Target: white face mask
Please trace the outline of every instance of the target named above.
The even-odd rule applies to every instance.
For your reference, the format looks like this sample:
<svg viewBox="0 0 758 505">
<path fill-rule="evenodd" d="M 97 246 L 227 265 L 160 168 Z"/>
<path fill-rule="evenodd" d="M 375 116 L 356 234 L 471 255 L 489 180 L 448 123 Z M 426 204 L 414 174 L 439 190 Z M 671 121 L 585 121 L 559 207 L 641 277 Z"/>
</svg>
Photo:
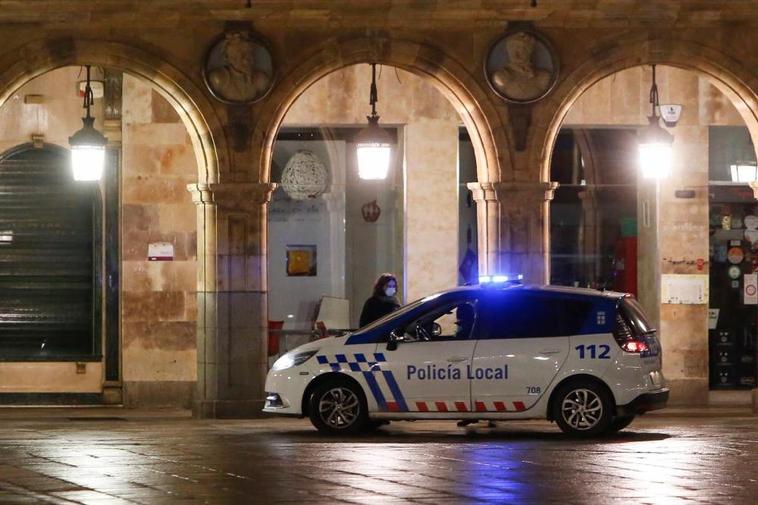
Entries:
<svg viewBox="0 0 758 505">
<path fill-rule="evenodd" d="M 390 297 L 395 295 L 396 291 L 396 288 L 392 287 L 386 287 L 384 291 L 386 296 Z"/>
</svg>

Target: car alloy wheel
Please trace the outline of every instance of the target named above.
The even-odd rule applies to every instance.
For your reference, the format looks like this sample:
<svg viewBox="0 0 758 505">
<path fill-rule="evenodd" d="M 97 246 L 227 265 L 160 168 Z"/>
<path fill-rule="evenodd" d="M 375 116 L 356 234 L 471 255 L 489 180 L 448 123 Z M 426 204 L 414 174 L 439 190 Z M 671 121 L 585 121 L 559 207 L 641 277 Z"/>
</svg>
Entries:
<svg viewBox="0 0 758 505">
<path fill-rule="evenodd" d="M 361 402 L 357 395 L 349 388 L 338 386 L 328 390 L 320 396 L 318 403 L 318 409 L 319 415 L 324 424 L 336 430 L 345 430 L 354 424 L 359 417 L 361 412 Z"/>
<path fill-rule="evenodd" d="M 565 422 L 573 429 L 579 431 L 584 431 L 593 429 L 600 422 L 604 412 L 603 403 L 600 397 L 592 390 L 582 388 L 573 390 L 563 398 L 561 408 L 561 414 Z"/>
</svg>

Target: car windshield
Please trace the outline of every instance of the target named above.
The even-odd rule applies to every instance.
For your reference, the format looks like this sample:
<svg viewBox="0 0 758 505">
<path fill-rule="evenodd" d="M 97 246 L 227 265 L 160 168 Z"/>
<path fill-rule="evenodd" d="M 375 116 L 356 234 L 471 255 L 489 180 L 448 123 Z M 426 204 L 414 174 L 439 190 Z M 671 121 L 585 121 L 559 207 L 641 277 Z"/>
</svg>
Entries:
<svg viewBox="0 0 758 505">
<path fill-rule="evenodd" d="M 390 313 L 363 327 L 354 332 L 353 335 L 359 335 L 368 332 L 392 319 L 403 316 L 421 305 L 438 297 L 441 294 L 434 294 L 415 301 L 395 311 Z"/>
</svg>

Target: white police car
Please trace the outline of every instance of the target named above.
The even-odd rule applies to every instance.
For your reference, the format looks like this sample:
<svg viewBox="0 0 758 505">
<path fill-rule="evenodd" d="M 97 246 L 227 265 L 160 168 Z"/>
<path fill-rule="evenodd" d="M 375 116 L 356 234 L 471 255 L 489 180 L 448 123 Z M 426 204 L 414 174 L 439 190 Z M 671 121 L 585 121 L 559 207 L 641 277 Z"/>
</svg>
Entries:
<svg viewBox="0 0 758 505">
<path fill-rule="evenodd" d="M 311 342 L 288 353 L 275 362 L 267 378 L 265 412 L 309 417 L 318 430 L 325 433 L 356 433 L 390 420 L 409 419 L 495 420 L 546 418 L 556 422 L 563 431 L 574 435 L 591 436 L 624 429 L 637 414 L 665 407 L 669 392 L 661 372 L 660 342 L 635 299 L 627 294 L 566 287 L 492 284 L 458 288 L 423 298 L 351 334 Z"/>
</svg>

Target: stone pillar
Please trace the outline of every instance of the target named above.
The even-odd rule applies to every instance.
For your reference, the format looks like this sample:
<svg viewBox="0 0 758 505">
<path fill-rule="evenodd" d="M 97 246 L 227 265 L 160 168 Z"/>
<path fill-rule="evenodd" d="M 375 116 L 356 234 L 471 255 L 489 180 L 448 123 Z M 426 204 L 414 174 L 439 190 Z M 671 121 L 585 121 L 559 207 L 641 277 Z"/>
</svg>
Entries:
<svg viewBox="0 0 758 505">
<path fill-rule="evenodd" d="M 519 273 L 524 275 L 525 282 L 542 284 L 549 282 L 549 220 L 548 205 L 558 184 L 554 182 L 486 182 L 467 184 L 477 204 L 479 266 L 480 273 Z"/>
<path fill-rule="evenodd" d="M 267 222 L 267 205 L 275 185 L 255 183 L 229 183 L 225 184 L 193 184 L 188 187 L 198 208 L 198 241 L 197 248 L 198 266 L 197 385 L 193 408 L 194 416 L 202 418 L 238 418 L 259 416 L 264 403 L 263 389 L 267 368 L 267 281 L 265 257 Z"/>
</svg>

